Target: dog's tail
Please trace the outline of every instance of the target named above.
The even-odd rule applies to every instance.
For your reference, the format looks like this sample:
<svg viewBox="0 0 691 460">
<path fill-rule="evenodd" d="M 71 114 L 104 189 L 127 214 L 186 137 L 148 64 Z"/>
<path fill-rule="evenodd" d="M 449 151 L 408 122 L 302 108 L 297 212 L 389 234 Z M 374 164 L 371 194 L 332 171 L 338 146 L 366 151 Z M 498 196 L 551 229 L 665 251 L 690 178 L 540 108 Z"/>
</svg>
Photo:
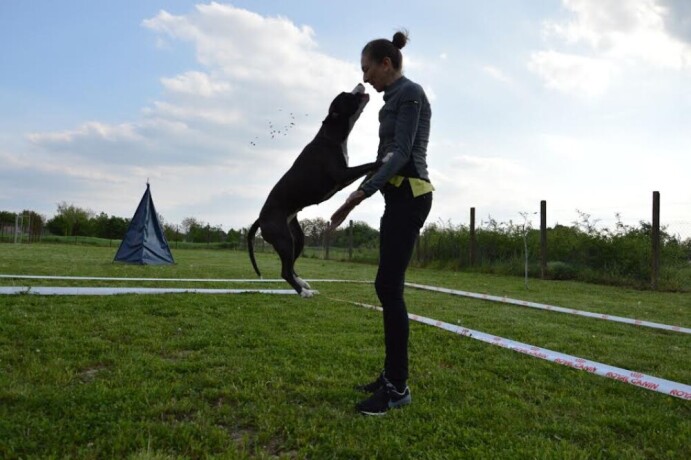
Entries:
<svg viewBox="0 0 691 460">
<path fill-rule="evenodd" d="M 259 227 L 259 219 L 257 219 L 252 225 L 248 231 L 247 237 L 247 241 L 249 256 L 254 269 L 258 276 L 261 278 L 261 274 L 259 270 L 255 259 L 254 252 L 254 241 L 255 235 Z"/>
</svg>

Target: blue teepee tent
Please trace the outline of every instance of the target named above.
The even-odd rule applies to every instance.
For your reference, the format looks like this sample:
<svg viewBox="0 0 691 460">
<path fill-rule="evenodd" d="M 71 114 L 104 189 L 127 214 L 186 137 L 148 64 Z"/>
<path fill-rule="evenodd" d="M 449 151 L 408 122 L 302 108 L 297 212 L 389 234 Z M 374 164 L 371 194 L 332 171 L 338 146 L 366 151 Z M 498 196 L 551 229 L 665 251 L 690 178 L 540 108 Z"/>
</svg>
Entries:
<svg viewBox="0 0 691 460">
<path fill-rule="evenodd" d="M 147 188 L 132 219 L 126 234 L 115 256 L 114 261 L 141 264 L 171 264 L 175 263 L 157 215 L 151 195 L 149 183 L 147 181 Z"/>
</svg>

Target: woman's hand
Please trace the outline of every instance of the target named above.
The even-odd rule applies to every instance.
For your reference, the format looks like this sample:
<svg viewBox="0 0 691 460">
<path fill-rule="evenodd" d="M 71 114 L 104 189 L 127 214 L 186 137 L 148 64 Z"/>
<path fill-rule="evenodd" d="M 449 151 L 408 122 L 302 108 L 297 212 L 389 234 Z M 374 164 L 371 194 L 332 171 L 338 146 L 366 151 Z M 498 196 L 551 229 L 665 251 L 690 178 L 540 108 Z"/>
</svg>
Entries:
<svg viewBox="0 0 691 460">
<path fill-rule="evenodd" d="M 332 215 L 327 231 L 331 232 L 337 228 L 346 218 L 352 210 L 366 198 L 365 193 L 361 190 L 357 190 L 352 192 L 343 205 Z"/>
</svg>

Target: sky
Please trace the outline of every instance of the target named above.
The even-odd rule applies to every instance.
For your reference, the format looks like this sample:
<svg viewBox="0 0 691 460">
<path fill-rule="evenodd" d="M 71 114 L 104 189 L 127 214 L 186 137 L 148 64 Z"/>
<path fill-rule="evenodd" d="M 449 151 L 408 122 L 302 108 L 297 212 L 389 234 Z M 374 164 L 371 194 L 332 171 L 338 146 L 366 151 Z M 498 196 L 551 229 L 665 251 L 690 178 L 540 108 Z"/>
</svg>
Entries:
<svg viewBox="0 0 691 460">
<path fill-rule="evenodd" d="M 540 200 L 547 200 L 548 225 L 571 225 L 583 213 L 600 226 L 614 228 L 618 214 L 625 225 L 651 220 L 652 191 L 661 192 L 661 220 L 671 233 L 691 238 L 691 2 L 684 0 L 503 0 L 328 2 L 309 0 L 205 2 L 182 0 L 121 0 L 117 2 L 85 0 L 0 0 L 0 210 L 18 212 L 28 209 L 52 218 L 61 202 L 109 215 L 131 218 L 149 180 L 157 210 L 166 223 L 176 225 L 188 217 L 225 229 L 248 227 L 256 218 L 269 191 L 317 131 L 332 99 L 361 81 L 360 52 L 369 39 L 391 38 L 396 30 L 406 27 L 411 39 L 403 51 L 404 75 L 423 86 L 432 104 L 432 131 L 428 152 L 429 174 L 436 190 L 428 223 L 468 225 L 471 206 L 478 220 L 539 224 Z M 350 165 L 374 161 L 377 148 L 377 113 L 384 100 L 367 84 L 371 100 L 349 138 Z M 349 217 L 377 227 L 383 208 L 383 197 L 376 195 L 362 203 Z M 301 218 L 328 218 L 357 186 L 352 185 L 325 203 L 302 210 Z"/>
</svg>

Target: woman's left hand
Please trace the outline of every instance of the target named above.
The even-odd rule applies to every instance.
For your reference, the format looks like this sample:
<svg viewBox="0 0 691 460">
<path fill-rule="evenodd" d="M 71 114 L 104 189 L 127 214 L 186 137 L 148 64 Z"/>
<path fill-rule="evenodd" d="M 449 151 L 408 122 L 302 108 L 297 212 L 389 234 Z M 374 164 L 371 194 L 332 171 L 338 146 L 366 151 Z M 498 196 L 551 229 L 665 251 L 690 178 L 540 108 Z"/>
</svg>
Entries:
<svg viewBox="0 0 691 460">
<path fill-rule="evenodd" d="M 343 205 L 331 216 L 331 220 L 327 229 L 328 232 L 335 230 L 346 218 L 352 210 L 366 198 L 365 193 L 361 190 L 357 190 L 352 192 Z"/>
</svg>

